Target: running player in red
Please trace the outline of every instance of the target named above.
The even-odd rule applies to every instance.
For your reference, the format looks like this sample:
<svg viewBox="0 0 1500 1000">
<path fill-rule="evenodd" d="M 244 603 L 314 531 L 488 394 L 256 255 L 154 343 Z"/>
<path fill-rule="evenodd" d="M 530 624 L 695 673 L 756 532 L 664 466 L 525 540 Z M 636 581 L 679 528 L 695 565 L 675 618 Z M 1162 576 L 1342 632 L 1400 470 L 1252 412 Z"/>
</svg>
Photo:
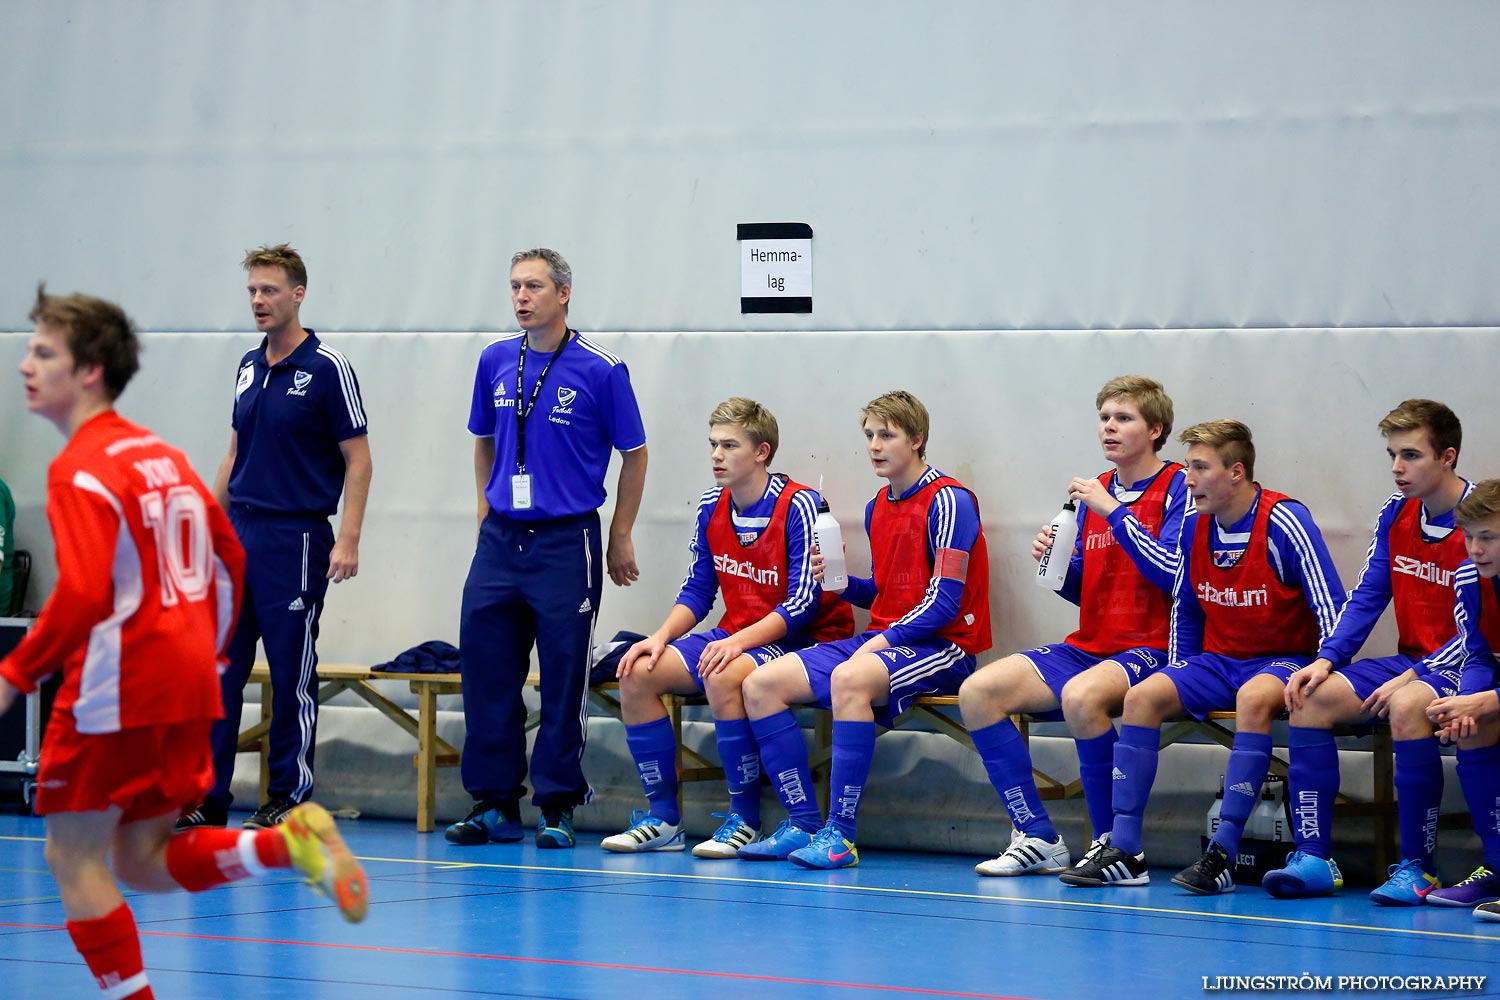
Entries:
<svg viewBox="0 0 1500 1000">
<path fill-rule="evenodd" d="M 142 892 L 199 891 L 278 868 L 301 870 L 311 884 L 333 895 L 347 920 L 362 920 L 368 903 L 365 876 L 323 808 L 306 802 L 274 829 L 237 831 L 203 828 L 172 837 L 173 822 L 202 797 L 212 780 L 208 730 L 222 713 L 217 667 L 234 621 L 245 558 L 226 517 L 180 451 L 114 412 L 113 403 L 138 369 L 139 343 L 128 317 L 113 303 L 83 295 L 49 296 L 41 286 L 30 317 L 37 325 L 22 365 L 28 409 L 54 423 L 69 440 L 49 469 L 47 510 L 59 565 L 57 587 L 25 640 L 0 665 L 0 713 L 50 674 L 63 673 L 42 749 L 36 808 L 47 824 L 46 858 L 59 887 L 70 936 L 106 997 L 116 1000 L 151 998 L 136 927 L 117 882 Z"/>
</svg>

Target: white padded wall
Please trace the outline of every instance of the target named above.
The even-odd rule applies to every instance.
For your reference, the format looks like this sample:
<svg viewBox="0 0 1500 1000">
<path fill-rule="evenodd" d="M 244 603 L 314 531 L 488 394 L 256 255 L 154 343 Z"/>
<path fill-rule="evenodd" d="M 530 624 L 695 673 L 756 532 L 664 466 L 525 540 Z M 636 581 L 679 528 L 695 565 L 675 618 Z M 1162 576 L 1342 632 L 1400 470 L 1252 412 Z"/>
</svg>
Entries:
<svg viewBox="0 0 1500 1000">
<path fill-rule="evenodd" d="M 510 324 L 503 284 L 510 252 L 540 242 L 563 250 L 577 268 L 575 314 L 588 328 L 617 330 L 1364 327 L 1494 324 L 1500 317 L 1500 218 L 1491 175 L 1500 154 L 1500 5 L 1470 2 L 1244 3 L 967 0 L 918 7 L 896 0 L 569 3 L 262 0 L 252 5 L 157 0 L 144 4 L 4 0 L 0 15 L 0 329 L 20 329 L 36 279 L 121 299 L 148 330 L 242 330 L 248 325 L 236 263 L 244 247 L 285 238 L 305 250 L 312 273 L 307 318 L 325 330 L 496 330 Z M 815 227 L 815 313 L 791 319 L 739 315 L 735 223 L 802 220 Z"/>
<path fill-rule="evenodd" d="M 929 460 L 976 491 L 991 552 L 996 654 L 1061 638 L 1076 625 L 1076 610 L 1031 584 L 1030 540 L 1061 503 L 1070 477 L 1102 471 L 1092 400 L 1101 384 L 1122 371 L 1144 372 L 1163 380 L 1176 403 L 1176 427 L 1223 416 L 1244 419 L 1256 434 L 1259 481 L 1307 502 L 1325 532 L 1347 587 L 1356 577 L 1378 506 L 1393 490 L 1377 421 L 1402 398 L 1423 395 L 1446 400 L 1470 426 L 1459 470 L 1474 479 L 1500 475 L 1500 442 L 1485 431 L 1493 400 L 1485 361 L 1500 330 L 1488 330 L 1099 332 L 599 334 L 596 338 L 630 365 L 649 436 L 650 469 L 635 541 L 643 579 L 626 590 L 607 584 L 598 631 L 651 631 L 669 608 L 682 578 L 696 499 L 709 484 L 706 417 L 714 405 L 732 393 L 754 396 L 777 413 L 783 440 L 774 467 L 814 485 L 821 474 L 847 540 L 853 569 L 868 572 L 868 551 L 860 524 L 863 504 L 879 487 L 864 456 L 858 409 L 888 388 L 908 387 L 928 404 L 933 420 Z M 486 334 L 345 334 L 328 338 L 356 365 L 369 415 L 375 469 L 357 579 L 333 589 L 325 615 L 321 654 L 331 660 L 379 661 L 428 638 L 456 639 L 459 599 L 475 536 L 471 439 L 465 429 L 473 370 Z M 204 477 L 211 477 L 225 449 L 236 361 L 252 337 L 149 334 L 143 371 L 122 399 L 121 411 L 183 447 Z M 18 537 L 38 553 L 38 593 L 45 593 L 54 576 L 41 508 L 45 465 L 63 442 L 50 426 L 26 414 L 21 392 L 0 395 L 0 434 L 8 479 L 21 512 Z M 0 357 L 18 359 L 25 336 L 0 334 Z M 1163 454 L 1181 457 L 1175 441 Z"/>
</svg>

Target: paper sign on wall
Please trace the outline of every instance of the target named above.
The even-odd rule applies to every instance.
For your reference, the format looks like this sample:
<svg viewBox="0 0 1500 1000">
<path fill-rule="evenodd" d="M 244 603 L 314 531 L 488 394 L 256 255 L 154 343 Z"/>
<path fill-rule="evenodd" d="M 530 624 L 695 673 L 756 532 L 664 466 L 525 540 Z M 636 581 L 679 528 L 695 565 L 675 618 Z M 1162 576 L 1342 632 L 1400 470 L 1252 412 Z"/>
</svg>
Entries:
<svg viewBox="0 0 1500 1000">
<path fill-rule="evenodd" d="M 738 224 L 741 264 L 741 313 L 812 313 L 812 228 L 804 223 Z"/>
</svg>

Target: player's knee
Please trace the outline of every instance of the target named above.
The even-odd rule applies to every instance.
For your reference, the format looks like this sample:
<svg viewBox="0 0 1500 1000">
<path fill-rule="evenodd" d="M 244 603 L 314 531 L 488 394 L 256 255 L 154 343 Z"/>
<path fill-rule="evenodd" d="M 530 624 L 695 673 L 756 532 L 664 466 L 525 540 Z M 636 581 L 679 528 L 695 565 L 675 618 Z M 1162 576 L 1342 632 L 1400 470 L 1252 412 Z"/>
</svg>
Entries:
<svg viewBox="0 0 1500 1000">
<path fill-rule="evenodd" d="M 635 671 L 620 680 L 620 698 L 622 710 L 629 721 L 643 715 L 654 715 L 657 709 L 662 708 L 659 685 L 650 675 L 643 678 Z"/>
<path fill-rule="evenodd" d="M 1092 685 L 1085 683 L 1077 683 L 1078 678 L 1063 686 L 1059 701 L 1065 718 L 1070 722 L 1108 716 L 1108 708 L 1106 698 Z"/>
<path fill-rule="evenodd" d="M 1422 683 L 1409 683 L 1395 692 L 1388 703 L 1388 715 L 1394 739 L 1417 739 L 1429 737 L 1435 730 L 1425 711 L 1434 699 L 1431 689 Z"/>
<path fill-rule="evenodd" d="M 71 853 L 67 847 L 52 837 L 48 837 L 44 844 L 43 852 L 45 861 L 49 869 L 57 880 L 62 881 L 62 873 L 68 871 L 73 860 Z"/>
<path fill-rule="evenodd" d="M 1239 725 L 1252 727 L 1256 731 L 1265 731 L 1272 719 L 1277 717 L 1285 710 L 1284 690 L 1270 685 L 1259 685 L 1251 684 L 1241 689 L 1236 698 L 1236 714 Z"/>
<path fill-rule="evenodd" d="M 1425 703 L 1419 707 L 1411 703 L 1398 705 L 1392 702 L 1388 713 L 1388 717 L 1391 728 L 1392 739 L 1400 741 L 1431 738 L 1437 729 L 1425 712 Z"/>
<path fill-rule="evenodd" d="M 112 856 L 112 866 L 117 880 L 126 887 L 138 891 L 149 891 L 153 888 L 155 880 L 152 876 L 155 872 L 149 858 L 138 854 L 132 850 L 117 848 Z"/>
<path fill-rule="evenodd" d="M 1300 705 L 1292 710 L 1289 715 L 1289 724 L 1300 728 L 1319 729 L 1331 728 L 1340 713 L 1333 699 L 1323 694 L 1327 684 L 1317 690 Z"/>
<path fill-rule="evenodd" d="M 741 696 L 747 712 L 752 718 L 762 718 L 786 707 L 785 703 L 778 704 L 775 673 L 766 667 L 751 673 L 741 685 Z"/>
<path fill-rule="evenodd" d="M 44 845 L 44 858 L 55 880 L 61 885 L 70 883 L 86 868 L 91 858 L 90 853 L 81 849 L 74 844 L 49 836 Z"/>
<path fill-rule="evenodd" d="M 993 722 L 1006 713 L 1001 703 L 1001 691 L 994 681 L 993 673 L 982 670 L 965 679 L 960 686 L 958 694 L 961 715 L 970 728 L 978 728 Z"/>
<path fill-rule="evenodd" d="M 877 692 L 874 674 L 879 670 L 872 669 L 856 661 L 847 661 L 835 667 L 830 676 L 830 694 L 836 714 L 841 708 L 857 708 L 871 705 Z"/>
<path fill-rule="evenodd" d="M 1135 686 L 1127 693 L 1122 706 L 1122 722 L 1129 725 L 1146 726 L 1158 726 L 1165 720 L 1168 710 L 1166 693 L 1160 690 L 1160 685 L 1146 683 Z"/>
<path fill-rule="evenodd" d="M 738 667 L 739 661 L 747 658 L 741 657 L 721 671 L 710 674 L 703 678 L 705 695 L 716 716 L 720 715 L 723 708 L 738 709 L 744 705 L 743 685 L 750 672 Z"/>
</svg>

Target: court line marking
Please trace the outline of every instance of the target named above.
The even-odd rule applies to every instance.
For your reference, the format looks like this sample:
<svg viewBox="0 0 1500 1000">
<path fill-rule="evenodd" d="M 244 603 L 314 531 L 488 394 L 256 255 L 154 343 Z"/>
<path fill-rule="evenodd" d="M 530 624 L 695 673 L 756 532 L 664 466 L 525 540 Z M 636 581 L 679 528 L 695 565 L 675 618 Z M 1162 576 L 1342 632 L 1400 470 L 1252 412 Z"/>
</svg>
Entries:
<svg viewBox="0 0 1500 1000">
<path fill-rule="evenodd" d="M 820 889 L 859 893 L 882 893 L 918 897 L 1016 903 L 1055 907 L 1121 911 L 1130 914 L 1151 913 L 1202 919 L 1207 918 L 1298 927 L 1318 928 L 1495 942 L 1495 935 L 1409 928 L 1398 928 L 1260 915 L 1216 912 L 1130 904 L 1064 900 L 879 886 L 824 884 L 802 881 L 679 873 L 634 871 L 477 862 L 450 862 L 432 859 L 361 857 L 361 861 L 424 865 L 439 870 L 452 867 L 589 875 L 604 875 L 635 879 L 661 879 Z"/>
<path fill-rule="evenodd" d="M 427 866 L 439 870 L 482 869 L 600 875 L 629 878 L 666 879 L 783 887 L 820 888 L 848 892 L 874 892 L 921 897 L 959 899 L 989 902 L 1006 902 L 1056 907 L 1119 911 L 1127 913 L 1152 913 L 1201 919 L 1208 918 L 1286 926 L 1361 931 L 1389 934 L 1493 942 L 1497 939 L 1492 935 L 1411 928 L 1399 928 L 1248 914 L 1214 912 L 1128 904 L 1064 900 L 861 885 L 822 885 L 801 881 L 676 873 L 631 871 L 531 865 L 452 861 L 436 859 L 396 858 L 360 855 L 360 861 Z M 0 836 L 0 841 L 25 841 L 44 842 L 45 838 Z"/>
<path fill-rule="evenodd" d="M 217 942 L 300 947 L 438 958 L 451 958 L 532 964 L 613 971 L 687 976 L 784 985 L 814 986 L 836 989 L 851 989 L 915 995 L 960 998 L 967 1000 L 1027 1000 L 1016 996 L 880 984 L 784 977 L 708 970 L 686 969 L 522 956 L 501 955 L 326 942 L 254 938 L 158 931 L 140 928 L 141 936 Z M 0 923 L 0 927 L 59 931 L 66 930 L 62 926 Z"/>
</svg>

